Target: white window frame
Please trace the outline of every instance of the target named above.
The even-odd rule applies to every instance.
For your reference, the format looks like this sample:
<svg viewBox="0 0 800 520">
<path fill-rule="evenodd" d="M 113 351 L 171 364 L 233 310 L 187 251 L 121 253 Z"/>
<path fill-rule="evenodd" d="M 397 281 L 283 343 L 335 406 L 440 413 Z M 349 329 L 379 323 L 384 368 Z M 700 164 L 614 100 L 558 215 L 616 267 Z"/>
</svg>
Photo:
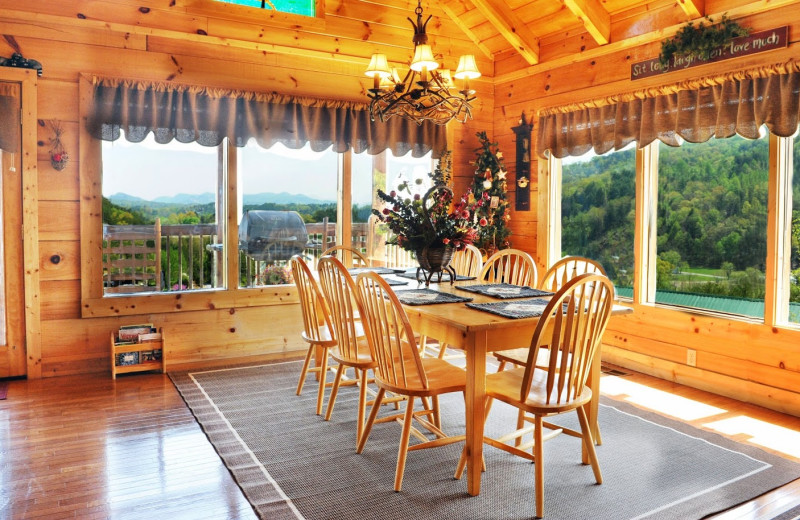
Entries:
<svg viewBox="0 0 800 520">
<path fill-rule="evenodd" d="M 790 282 L 790 238 L 792 214 L 793 137 L 784 138 L 769 134 L 768 213 L 765 309 L 763 323 L 773 327 L 800 329 L 800 325 L 788 321 L 789 286 Z M 633 303 L 671 309 L 683 312 L 718 316 L 739 321 L 762 323 L 761 319 L 734 315 L 697 308 L 685 307 L 656 303 L 656 261 L 658 165 L 658 140 L 636 151 L 636 217 L 634 243 L 635 253 Z M 539 257 L 546 262 L 544 268 L 561 256 L 560 234 L 561 230 L 561 160 L 552 157 L 540 160 L 540 204 L 548 208 L 540 223 Z"/>
</svg>

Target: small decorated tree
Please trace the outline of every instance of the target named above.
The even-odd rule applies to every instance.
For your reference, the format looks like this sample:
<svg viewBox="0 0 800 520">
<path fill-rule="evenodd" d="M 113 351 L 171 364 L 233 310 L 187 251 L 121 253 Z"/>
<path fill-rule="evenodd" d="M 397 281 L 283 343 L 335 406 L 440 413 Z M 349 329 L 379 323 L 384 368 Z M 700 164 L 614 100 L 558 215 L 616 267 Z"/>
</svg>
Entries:
<svg viewBox="0 0 800 520">
<path fill-rule="evenodd" d="M 478 238 L 475 242 L 476 246 L 484 250 L 490 255 L 497 250 L 510 247 L 509 237 L 511 232 L 507 225 L 510 217 L 506 195 L 506 180 L 507 172 L 504 166 L 502 152 L 497 150 L 497 144 L 490 141 L 487 136 L 486 132 L 477 132 L 477 136 L 482 146 L 476 149 L 475 174 L 473 185 L 473 192 L 476 199 L 485 199 L 484 205 L 479 208 L 479 217 L 486 218 L 487 224 L 480 228 Z"/>
</svg>

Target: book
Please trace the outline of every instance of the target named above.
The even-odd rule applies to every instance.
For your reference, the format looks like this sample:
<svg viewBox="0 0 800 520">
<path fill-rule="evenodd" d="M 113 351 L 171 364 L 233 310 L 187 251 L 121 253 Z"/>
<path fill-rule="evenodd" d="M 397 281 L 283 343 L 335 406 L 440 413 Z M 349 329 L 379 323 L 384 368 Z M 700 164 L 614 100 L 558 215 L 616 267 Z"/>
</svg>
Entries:
<svg viewBox="0 0 800 520">
<path fill-rule="evenodd" d="M 130 326 L 120 327 L 118 337 L 120 341 L 138 341 L 139 335 L 142 334 L 149 334 L 153 332 L 154 327 L 150 324 L 144 325 Z"/>
<path fill-rule="evenodd" d="M 163 339 L 161 333 L 155 332 L 140 334 L 138 336 L 138 343 L 142 343 L 160 341 Z"/>
</svg>

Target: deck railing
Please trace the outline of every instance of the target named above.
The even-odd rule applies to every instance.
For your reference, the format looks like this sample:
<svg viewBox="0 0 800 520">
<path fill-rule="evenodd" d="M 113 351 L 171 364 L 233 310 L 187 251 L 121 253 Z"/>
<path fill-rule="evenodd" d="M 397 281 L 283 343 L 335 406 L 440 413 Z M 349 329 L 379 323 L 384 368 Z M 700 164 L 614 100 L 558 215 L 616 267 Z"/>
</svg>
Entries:
<svg viewBox="0 0 800 520">
<path fill-rule="evenodd" d="M 222 239 L 215 224 L 171 224 L 161 225 L 160 234 L 161 262 L 160 283 L 160 291 L 173 291 L 220 287 L 223 276 Z M 396 246 L 382 244 L 375 248 L 369 223 L 352 223 L 352 246 L 368 256 L 374 265 L 411 266 L 416 265 L 410 254 Z M 337 243 L 336 224 L 326 219 L 322 222 L 305 224 L 308 235 L 308 246 L 302 253 L 311 266 L 315 266 L 323 251 Z M 285 266 L 287 261 L 266 262 L 256 260 L 241 251 L 240 256 L 240 285 L 248 287 L 266 284 L 265 268 L 271 265 Z M 153 226 L 122 226 L 104 225 L 104 241 L 120 241 L 117 231 L 123 228 L 128 232 L 135 230 L 146 232 L 153 230 Z M 126 286 L 126 291 L 108 288 L 107 292 L 135 292 L 139 282 L 134 279 L 123 280 L 118 284 Z M 141 290 L 149 290 L 142 285 Z"/>
</svg>

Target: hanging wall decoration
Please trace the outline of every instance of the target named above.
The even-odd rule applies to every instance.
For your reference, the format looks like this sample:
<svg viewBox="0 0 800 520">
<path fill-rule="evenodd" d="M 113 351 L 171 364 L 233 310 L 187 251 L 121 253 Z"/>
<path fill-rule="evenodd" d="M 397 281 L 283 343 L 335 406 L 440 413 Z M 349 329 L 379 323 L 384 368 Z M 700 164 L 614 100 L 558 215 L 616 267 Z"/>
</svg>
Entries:
<svg viewBox="0 0 800 520">
<path fill-rule="evenodd" d="M 50 150 L 50 158 L 52 167 L 56 170 L 59 171 L 63 170 L 67 165 L 69 157 L 62 142 L 63 132 L 60 121 L 56 120 L 52 120 L 48 123 L 54 136 L 49 139 L 51 147 Z"/>
<path fill-rule="evenodd" d="M 515 192 L 515 211 L 530 211 L 530 190 L 531 160 L 531 139 L 532 125 L 528 124 L 524 112 L 522 112 L 519 126 L 511 127 L 516 135 L 516 173 Z"/>
</svg>

